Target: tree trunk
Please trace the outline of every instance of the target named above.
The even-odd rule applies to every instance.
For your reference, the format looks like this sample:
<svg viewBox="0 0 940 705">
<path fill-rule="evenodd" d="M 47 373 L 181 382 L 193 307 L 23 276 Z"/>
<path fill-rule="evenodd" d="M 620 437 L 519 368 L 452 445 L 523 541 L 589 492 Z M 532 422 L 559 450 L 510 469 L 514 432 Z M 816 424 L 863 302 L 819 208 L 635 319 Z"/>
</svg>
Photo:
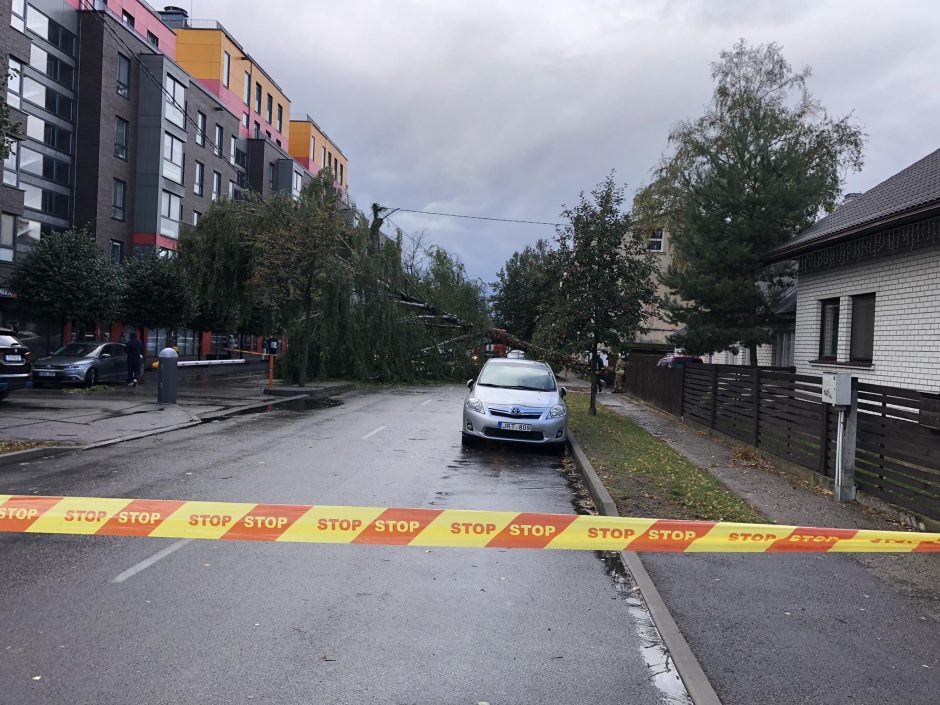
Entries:
<svg viewBox="0 0 940 705">
<path fill-rule="evenodd" d="M 598 343 L 595 335 L 592 343 L 591 366 L 590 370 L 591 378 L 591 389 L 589 413 L 590 416 L 597 416 L 596 405 L 597 383 L 598 375 L 597 371 L 598 365 Z"/>
<path fill-rule="evenodd" d="M 749 367 L 758 367 L 757 352 L 757 345 L 752 343 L 748 346 L 749 358 Z"/>
</svg>

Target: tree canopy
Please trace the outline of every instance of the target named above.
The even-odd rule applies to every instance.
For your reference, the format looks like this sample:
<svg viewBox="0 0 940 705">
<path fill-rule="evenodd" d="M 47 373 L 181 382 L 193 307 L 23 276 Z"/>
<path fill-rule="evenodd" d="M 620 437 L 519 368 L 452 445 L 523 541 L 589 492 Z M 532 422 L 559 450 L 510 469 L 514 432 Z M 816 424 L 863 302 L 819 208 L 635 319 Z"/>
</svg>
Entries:
<svg viewBox="0 0 940 705">
<path fill-rule="evenodd" d="M 637 195 L 633 207 L 641 228 L 665 227 L 670 231 L 677 258 L 660 280 L 677 295 L 667 305 L 670 318 L 686 327 L 673 341 L 690 353 L 706 353 L 741 346 L 752 350 L 770 339 L 765 323 L 790 273 L 787 266 L 763 267 L 761 258 L 837 204 L 845 171 L 862 167 L 863 135 L 850 116 L 831 118 L 806 88 L 811 70 L 794 71 L 775 43 L 751 47 L 740 41 L 711 65 L 715 87 L 711 101 L 702 117 L 677 124 L 669 135 L 670 152 L 662 161 L 651 184 Z"/>
<path fill-rule="evenodd" d="M 546 240 L 539 239 L 534 246 L 528 245 L 520 252 L 515 252 L 499 271 L 496 282 L 491 284 L 493 291 L 491 302 L 495 324 L 502 327 L 519 338 L 529 341 L 534 339 L 539 328 L 540 320 L 553 308 L 561 277 L 558 254 Z"/>
</svg>

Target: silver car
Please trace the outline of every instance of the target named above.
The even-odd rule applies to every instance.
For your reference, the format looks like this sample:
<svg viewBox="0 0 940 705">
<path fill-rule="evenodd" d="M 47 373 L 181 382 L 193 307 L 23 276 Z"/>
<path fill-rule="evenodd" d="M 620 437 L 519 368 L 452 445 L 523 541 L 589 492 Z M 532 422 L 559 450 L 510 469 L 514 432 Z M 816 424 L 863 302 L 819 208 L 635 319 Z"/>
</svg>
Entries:
<svg viewBox="0 0 940 705">
<path fill-rule="evenodd" d="M 34 386 L 41 386 L 45 383 L 78 383 L 89 387 L 103 381 L 127 381 L 127 359 L 125 345 L 118 343 L 75 342 L 58 349 L 50 356 L 39 359 L 33 364 L 32 377 Z"/>
<path fill-rule="evenodd" d="M 568 410 L 564 400 L 566 390 L 558 386 L 550 366 L 543 362 L 520 359 L 493 358 L 486 362 L 477 379 L 468 381 L 469 393 L 464 403 L 463 414 L 462 439 L 465 446 L 479 439 L 505 440 L 563 448 L 566 442 Z"/>
</svg>

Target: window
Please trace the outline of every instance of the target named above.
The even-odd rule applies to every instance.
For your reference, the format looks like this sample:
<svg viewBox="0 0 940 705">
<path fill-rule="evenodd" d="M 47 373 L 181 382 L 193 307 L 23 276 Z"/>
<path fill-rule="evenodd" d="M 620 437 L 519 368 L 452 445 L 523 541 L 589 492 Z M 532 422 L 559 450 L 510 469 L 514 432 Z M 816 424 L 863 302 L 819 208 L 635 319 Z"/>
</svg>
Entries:
<svg viewBox="0 0 940 705">
<path fill-rule="evenodd" d="M 316 144 L 315 137 L 311 136 L 310 149 L 310 159 L 313 160 L 315 159 L 315 148 Z"/>
<path fill-rule="evenodd" d="M 47 190 L 42 190 L 40 210 L 44 213 L 63 219 L 68 219 L 70 214 L 70 199 L 68 195 L 62 194 Z"/>
<path fill-rule="evenodd" d="M 7 185 L 15 187 L 18 185 L 17 164 L 17 154 L 19 150 L 19 142 L 15 141 L 11 141 L 9 145 L 10 150 L 10 154 L 4 161 L 3 183 Z"/>
<path fill-rule="evenodd" d="M 656 228 L 650 235 L 648 242 L 648 250 L 652 252 L 664 252 L 664 232 L 662 228 Z"/>
<path fill-rule="evenodd" d="M 223 73 L 222 78 L 223 84 L 226 88 L 230 87 L 231 56 L 227 51 L 223 51 Z"/>
<path fill-rule="evenodd" d="M 280 139 L 275 139 L 275 144 L 279 147 L 283 146 L 282 145 L 282 143 Z"/>
<path fill-rule="evenodd" d="M 326 161 L 327 155 L 327 151 L 325 146 L 322 146 L 321 169 L 326 168 L 327 164 Z"/>
<path fill-rule="evenodd" d="M 260 139 L 261 137 L 261 130 L 260 123 L 256 121 L 255 123 L 254 121 L 254 129 L 253 133 L 255 139 Z"/>
<path fill-rule="evenodd" d="M 28 77 L 23 77 L 22 98 L 38 106 L 43 107 L 50 112 L 66 120 L 72 120 L 74 107 L 74 101 L 52 89 L 47 87 Z M 9 91 L 12 86 L 8 86 L 8 103 L 13 100 Z"/>
<path fill-rule="evenodd" d="M 112 210 L 112 218 L 120 221 L 124 221 L 126 212 L 126 183 L 118 179 L 113 179 Z"/>
<path fill-rule="evenodd" d="M 168 74 L 165 81 L 166 95 L 166 119 L 181 128 L 185 129 L 185 121 L 184 117 L 185 103 L 185 89 L 182 83 L 181 83 Z"/>
<path fill-rule="evenodd" d="M 243 87 L 243 100 L 246 106 L 250 106 L 251 88 L 251 79 L 250 75 L 247 71 L 244 72 Z"/>
<path fill-rule="evenodd" d="M 214 171 L 213 174 L 212 184 L 211 201 L 217 201 L 221 194 L 221 189 L 222 177 L 219 172 Z"/>
<path fill-rule="evenodd" d="M 153 47 L 159 48 L 159 39 L 156 35 L 149 31 L 147 33 L 147 40 Z"/>
<path fill-rule="evenodd" d="M 7 102 L 9 106 L 16 108 L 21 108 L 21 97 L 23 93 L 23 77 L 22 64 L 10 56 L 9 61 L 7 85 Z"/>
<path fill-rule="evenodd" d="M 255 87 L 255 112 L 260 115 L 262 107 L 262 87 L 260 83 L 256 82 Z"/>
<path fill-rule="evenodd" d="M 272 135 L 272 133 L 268 130 L 266 130 L 265 133 L 266 138 L 269 140 L 271 139 Z"/>
<path fill-rule="evenodd" d="M 160 234 L 172 238 L 177 239 L 179 235 L 179 225 L 182 218 L 182 199 L 177 195 L 167 191 L 163 191 L 161 201 L 161 219 Z"/>
<path fill-rule="evenodd" d="M 192 222 L 193 226 L 197 226 L 202 216 L 202 214 L 201 213 L 197 211 L 193 211 L 192 220 Z"/>
<path fill-rule="evenodd" d="M 195 195 L 199 196 L 203 196 L 204 192 L 204 164 L 198 161 L 194 161 L 194 183 L 193 190 Z"/>
<path fill-rule="evenodd" d="M 135 22 L 133 15 L 122 9 L 122 20 L 124 24 L 131 28 L 134 28 Z"/>
<path fill-rule="evenodd" d="M 277 131 L 283 133 L 283 109 L 282 105 L 278 104 L 277 107 Z"/>
<path fill-rule="evenodd" d="M 33 32 L 70 56 L 74 56 L 75 44 L 75 35 L 30 5 L 27 12 L 26 28 Z"/>
<path fill-rule="evenodd" d="M 41 154 L 25 146 L 19 146 L 18 153 L 19 171 L 34 174 L 68 186 L 70 182 L 70 165 L 65 162 L 54 157 Z"/>
<path fill-rule="evenodd" d="M 3 213 L 0 217 L 0 261 L 7 262 L 12 262 L 14 258 L 14 248 L 16 225 L 16 218 L 13 214 Z"/>
<path fill-rule="evenodd" d="M 230 200 L 234 200 L 235 196 L 235 184 L 232 180 L 229 183 L 228 193 L 228 197 Z"/>
<path fill-rule="evenodd" d="M 230 138 L 229 161 L 231 164 L 235 164 L 236 159 L 236 155 L 237 139 L 235 135 L 231 135 Z"/>
<path fill-rule="evenodd" d="M 821 301 L 820 356 L 820 360 L 833 361 L 837 359 L 838 347 L 839 305 L 839 299 L 829 299 Z"/>
<path fill-rule="evenodd" d="M 30 52 L 30 65 L 42 72 L 57 82 L 68 88 L 72 88 L 74 81 L 74 68 L 58 58 L 50 54 L 36 44 L 32 44 Z"/>
<path fill-rule="evenodd" d="M 67 154 L 71 154 L 72 146 L 72 135 L 71 131 L 61 128 L 33 115 L 27 116 L 26 135 L 59 151 Z"/>
<path fill-rule="evenodd" d="M 344 166 L 343 164 L 339 164 L 339 181 L 340 185 L 343 185 L 344 181 Z"/>
<path fill-rule="evenodd" d="M 12 4 L 11 25 L 14 28 L 25 33 L 25 0 L 13 0 Z"/>
<path fill-rule="evenodd" d="M 215 126 L 214 137 L 213 152 L 215 156 L 222 157 L 223 153 L 223 143 L 224 137 L 222 125 L 216 124 Z"/>
<path fill-rule="evenodd" d="M 268 167 L 268 185 L 271 190 L 275 190 L 276 178 L 276 166 L 274 162 L 269 162 Z"/>
<path fill-rule="evenodd" d="M 270 94 L 268 94 L 266 104 L 266 120 L 269 124 L 273 123 L 273 96 Z"/>
<path fill-rule="evenodd" d="M 330 169 L 332 172 L 333 161 L 333 157 L 331 152 L 328 152 L 327 155 L 326 167 Z"/>
<path fill-rule="evenodd" d="M 241 125 L 247 130 L 249 127 L 249 123 L 250 119 L 248 113 L 243 113 L 242 118 Z"/>
<path fill-rule="evenodd" d="M 295 197 L 300 195 L 302 188 L 302 175 L 298 172 L 294 171 L 292 177 L 292 193 Z"/>
<path fill-rule="evenodd" d="M 115 135 L 114 156 L 125 161 L 128 159 L 129 129 L 129 122 L 120 117 L 116 117 Z"/>
<path fill-rule="evenodd" d="M 850 360 L 854 362 L 870 363 L 873 359 L 873 352 L 876 296 L 874 293 L 852 296 L 852 311 L 850 353 Z"/>
<path fill-rule="evenodd" d="M 122 54 L 118 53 L 116 89 L 117 94 L 125 98 L 129 98 L 130 80 L 130 59 Z"/>
<path fill-rule="evenodd" d="M 112 263 L 119 264 L 123 261 L 124 255 L 124 242 L 116 240 L 110 240 L 110 257 Z"/>
<path fill-rule="evenodd" d="M 199 111 L 197 111 L 196 121 L 197 125 L 195 141 L 198 146 L 205 146 L 205 141 L 206 133 L 207 119 L 205 114 Z"/>
<path fill-rule="evenodd" d="M 164 138 L 163 161 L 163 176 L 181 184 L 183 183 L 183 147 L 184 143 L 169 133 L 165 133 Z"/>
</svg>

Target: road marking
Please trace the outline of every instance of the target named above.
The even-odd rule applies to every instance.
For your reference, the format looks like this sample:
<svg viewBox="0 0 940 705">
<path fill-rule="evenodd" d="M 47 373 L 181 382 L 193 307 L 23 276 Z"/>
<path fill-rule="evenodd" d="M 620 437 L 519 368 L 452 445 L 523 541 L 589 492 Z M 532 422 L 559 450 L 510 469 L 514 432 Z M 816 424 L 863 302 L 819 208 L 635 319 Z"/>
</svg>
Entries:
<svg viewBox="0 0 940 705">
<path fill-rule="evenodd" d="M 434 399 L 428 399 L 420 404 L 422 405 L 420 406 L 424 406 L 431 402 Z"/>
<path fill-rule="evenodd" d="M 124 571 L 111 580 L 112 583 L 118 584 L 125 581 L 181 548 L 192 541 L 194 539 L 182 539 L 170 545 L 144 560 Z"/>
<path fill-rule="evenodd" d="M 362 436 L 361 440 L 366 440 L 370 438 L 380 432 L 387 427 L 383 425 L 366 434 Z"/>
</svg>

